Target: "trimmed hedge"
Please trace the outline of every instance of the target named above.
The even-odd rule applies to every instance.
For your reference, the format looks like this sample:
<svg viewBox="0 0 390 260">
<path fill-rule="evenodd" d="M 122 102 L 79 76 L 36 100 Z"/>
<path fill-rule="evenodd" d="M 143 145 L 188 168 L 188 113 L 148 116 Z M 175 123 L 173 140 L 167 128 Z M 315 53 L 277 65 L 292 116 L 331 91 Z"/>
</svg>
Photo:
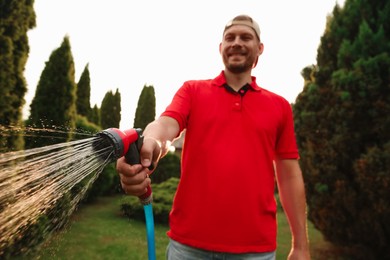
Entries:
<svg viewBox="0 0 390 260">
<path fill-rule="evenodd" d="M 176 178 L 180 178 L 180 173 L 181 169 L 180 158 L 177 154 L 171 152 L 167 154 L 162 158 L 161 158 L 157 166 L 157 167 L 151 176 L 152 183 L 156 183 L 155 184 L 164 182 L 172 177 Z"/>
<path fill-rule="evenodd" d="M 170 211 L 172 206 L 172 202 L 179 182 L 179 178 L 171 178 L 166 181 L 159 184 L 155 184 L 152 186 L 153 192 L 153 210 L 155 223 L 168 224 L 168 220 Z M 121 210 L 123 215 L 133 219 L 145 221 L 144 215 L 143 206 L 139 201 L 137 197 L 131 196 L 124 196 L 121 202 Z"/>
</svg>

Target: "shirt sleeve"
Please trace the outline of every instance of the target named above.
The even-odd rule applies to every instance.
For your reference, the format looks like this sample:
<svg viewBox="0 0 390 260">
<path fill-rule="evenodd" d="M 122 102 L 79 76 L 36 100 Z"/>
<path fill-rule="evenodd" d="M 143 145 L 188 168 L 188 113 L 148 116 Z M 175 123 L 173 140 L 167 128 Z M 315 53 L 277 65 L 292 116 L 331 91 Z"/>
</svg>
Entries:
<svg viewBox="0 0 390 260">
<path fill-rule="evenodd" d="M 283 113 L 283 117 L 282 122 L 278 130 L 278 136 L 276 144 L 276 158 L 281 159 L 299 159 L 299 155 L 297 146 L 295 133 L 294 126 L 293 115 L 291 105 L 287 101 L 283 99 L 282 108 Z"/>
<path fill-rule="evenodd" d="M 171 102 L 167 107 L 165 111 L 160 115 L 163 116 L 167 116 L 175 119 L 178 123 L 180 127 L 180 131 L 178 132 L 182 132 L 187 126 L 188 118 L 190 113 L 191 103 L 191 88 L 189 82 L 185 82 L 181 88 L 177 91 L 173 98 Z"/>
</svg>

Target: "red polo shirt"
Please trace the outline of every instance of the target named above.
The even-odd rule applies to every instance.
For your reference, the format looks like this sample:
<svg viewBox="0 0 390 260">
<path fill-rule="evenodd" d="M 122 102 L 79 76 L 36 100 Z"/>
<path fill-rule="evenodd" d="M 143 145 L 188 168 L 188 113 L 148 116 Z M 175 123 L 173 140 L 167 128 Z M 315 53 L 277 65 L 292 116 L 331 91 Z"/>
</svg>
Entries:
<svg viewBox="0 0 390 260">
<path fill-rule="evenodd" d="M 169 237 L 184 244 L 206 250 L 236 253 L 274 251 L 276 247 L 276 205 L 274 197 L 274 158 L 290 159 L 299 157 L 295 139 L 291 106 L 284 98 L 259 87 L 256 83 L 256 79 L 252 76 L 252 83 L 237 93 L 226 88 L 226 80 L 223 72 L 213 80 L 186 81 L 176 94 L 172 102 L 162 115 L 176 119 L 180 126 L 180 130 L 186 130 L 182 156 L 182 170 L 180 182 L 175 197 L 170 215 L 170 224 Z"/>
</svg>

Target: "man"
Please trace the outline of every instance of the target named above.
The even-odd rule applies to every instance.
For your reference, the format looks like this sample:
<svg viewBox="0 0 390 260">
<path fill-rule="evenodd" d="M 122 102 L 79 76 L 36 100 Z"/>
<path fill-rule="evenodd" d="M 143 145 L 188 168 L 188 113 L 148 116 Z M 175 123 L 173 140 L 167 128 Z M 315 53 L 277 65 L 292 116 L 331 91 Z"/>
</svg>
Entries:
<svg viewBox="0 0 390 260">
<path fill-rule="evenodd" d="M 158 119 L 148 125 L 143 134 L 145 138 L 141 153 L 141 165 L 127 165 L 122 157 L 117 163 L 117 170 L 120 174 L 122 187 L 127 194 L 139 196 L 145 193 L 150 181 L 148 177 L 151 172 L 148 168 L 152 163 L 156 165 L 160 157 L 166 154 L 168 143 L 186 129 L 182 160 L 182 173 L 170 216 L 170 229 L 167 233 L 171 240 L 167 250 L 167 259 L 275 259 L 276 241 L 276 205 L 274 197 L 275 183 L 275 174 L 282 204 L 290 225 L 292 236 L 292 247 L 288 259 L 310 259 L 306 223 L 306 208 L 303 178 L 298 162 L 298 154 L 294 131 L 292 113 L 290 105 L 285 99 L 258 86 L 251 73 L 264 49 L 258 24 L 248 16 L 242 15 L 236 17 L 226 25 L 219 48 L 225 67 L 219 76 L 211 80 L 198 80 L 188 81 L 178 90 L 171 103 Z"/>
</svg>

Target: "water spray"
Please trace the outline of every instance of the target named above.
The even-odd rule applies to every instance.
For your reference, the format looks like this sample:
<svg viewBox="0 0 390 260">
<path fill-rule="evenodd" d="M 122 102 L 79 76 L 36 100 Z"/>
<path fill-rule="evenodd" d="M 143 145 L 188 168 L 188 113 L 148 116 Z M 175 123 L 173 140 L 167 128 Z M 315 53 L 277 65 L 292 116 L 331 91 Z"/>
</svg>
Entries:
<svg viewBox="0 0 390 260">
<path fill-rule="evenodd" d="M 140 157 L 139 152 L 143 143 L 143 137 L 140 129 L 131 129 L 123 131 L 114 128 L 110 128 L 88 138 L 23 150 L 0 153 L 0 259 L 4 256 L 24 254 L 30 252 L 30 245 L 34 247 L 42 242 L 41 238 L 46 238 L 53 232 L 63 227 L 68 219 L 91 186 L 106 166 L 124 155 L 129 164 L 140 164 Z M 140 196 L 140 200 L 144 207 L 146 223 L 148 248 L 148 255 L 150 260 L 155 260 L 154 227 L 152 204 L 152 191 L 149 186 L 145 195 Z M 42 225 L 46 226 L 35 236 L 31 230 L 35 230 Z M 46 218 L 48 214 L 54 216 L 59 213 L 59 216 Z M 82 182 L 81 186 L 75 186 Z"/>
<path fill-rule="evenodd" d="M 108 156 L 110 161 L 114 161 L 124 155 L 126 162 L 132 165 L 140 163 L 140 152 L 143 142 L 143 136 L 141 135 L 142 129 L 129 129 L 124 131 L 114 128 L 110 128 L 100 132 L 97 134 L 100 138 L 93 144 L 95 151 L 104 150 L 108 146 L 112 147 L 114 151 L 107 151 L 107 154 L 103 154 L 104 157 Z M 155 250 L 154 233 L 154 223 L 152 205 L 153 200 L 151 187 L 147 186 L 147 192 L 139 197 L 140 202 L 143 204 L 145 216 L 148 251 L 148 260 L 156 260 Z M 149 167 L 152 171 L 153 166 Z"/>
</svg>

